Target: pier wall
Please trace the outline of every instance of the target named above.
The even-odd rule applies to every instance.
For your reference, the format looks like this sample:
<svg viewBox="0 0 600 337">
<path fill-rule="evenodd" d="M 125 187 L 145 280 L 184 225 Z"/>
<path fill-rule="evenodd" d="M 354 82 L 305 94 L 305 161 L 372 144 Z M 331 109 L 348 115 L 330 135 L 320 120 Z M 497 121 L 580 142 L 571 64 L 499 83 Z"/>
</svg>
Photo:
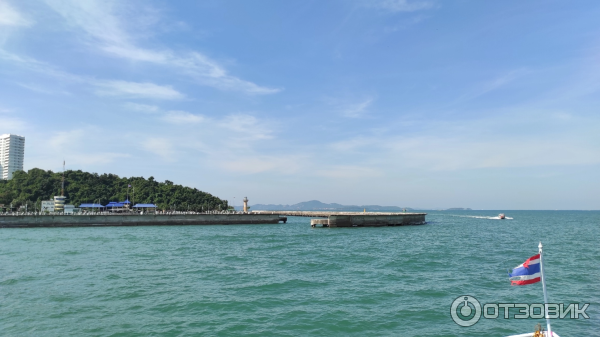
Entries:
<svg viewBox="0 0 600 337">
<path fill-rule="evenodd" d="M 90 227 L 113 226 L 146 226 L 187 225 L 219 225 L 242 224 L 276 224 L 285 219 L 278 215 L 264 214 L 182 214 L 164 215 L 159 215 L 49 215 L 35 216 L 31 215 L 19 216 L 0 216 L 0 228 L 19 228 L 42 227 Z"/>
<path fill-rule="evenodd" d="M 425 214 L 398 214 L 394 215 L 331 215 L 328 219 L 328 227 L 367 227 L 390 226 L 416 225 L 425 224 Z"/>
<path fill-rule="evenodd" d="M 266 214 L 320 218 L 328 218 L 323 221 L 313 221 L 312 224 L 324 225 L 326 227 L 366 227 L 389 226 L 420 225 L 426 223 L 426 213 L 409 213 L 377 212 L 337 212 L 315 211 L 252 211 L 256 214 Z"/>
</svg>

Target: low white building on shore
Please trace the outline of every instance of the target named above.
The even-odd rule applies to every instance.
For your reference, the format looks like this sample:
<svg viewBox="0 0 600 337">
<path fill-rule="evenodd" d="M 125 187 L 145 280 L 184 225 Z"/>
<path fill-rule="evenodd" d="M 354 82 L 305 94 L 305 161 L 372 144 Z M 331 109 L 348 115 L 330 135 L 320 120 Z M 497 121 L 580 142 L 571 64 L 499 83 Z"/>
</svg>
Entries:
<svg viewBox="0 0 600 337">
<path fill-rule="evenodd" d="M 41 212 L 54 212 L 54 201 L 52 200 L 49 200 L 45 201 L 41 201 Z"/>
</svg>

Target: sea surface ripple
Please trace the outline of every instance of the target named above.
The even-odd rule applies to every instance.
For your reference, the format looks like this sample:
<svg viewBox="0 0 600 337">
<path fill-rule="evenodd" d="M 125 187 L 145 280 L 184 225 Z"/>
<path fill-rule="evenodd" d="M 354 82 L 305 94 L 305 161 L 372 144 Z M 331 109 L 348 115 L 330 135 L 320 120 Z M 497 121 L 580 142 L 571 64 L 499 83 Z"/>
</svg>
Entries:
<svg viewBox="0 0 600 337">
<path fill-rule="evenodd" d="M 259 225 L 0 229 L 0 336 L 233 336 L 501 336 L 532 331 L 540 319 L 484 319 L 470 328 L 459 327 L 450 318 L 450 305 L 457 296 L 472 295 L 482 303 L 543 302 L 541 284 L 519 287 L 510 286 L 506 272 L 536 253 L 538 242 L 542 241 L 545 248 L 545 268 L 550 303 L 590 303 L 587 320 L 553 320 L 553 328 L 562 336 L 599 336 L 600 274 L 600 211 L 504 211 L 512 220 L 493 220 L 499 212 L 487 211 L 429 212 L 427 226 L 367 228 L 309 228 L 310 218 L 290 218 L 287 224 Z"/>
</svg>

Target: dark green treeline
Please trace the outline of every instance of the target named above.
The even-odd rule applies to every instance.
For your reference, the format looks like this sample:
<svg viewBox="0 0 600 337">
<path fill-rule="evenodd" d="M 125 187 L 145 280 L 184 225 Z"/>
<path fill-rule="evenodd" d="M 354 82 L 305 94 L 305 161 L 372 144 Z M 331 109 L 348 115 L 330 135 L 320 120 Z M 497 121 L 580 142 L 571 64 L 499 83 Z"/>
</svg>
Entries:
<svg viewBox="0 0 600 337">
<path fill-rule="evenodd" d="M 170 181 L 161 182 L 155 181 L 152 176 L 147 179 L 140 177 L 122 178 L 113 174 L 104 174 L 90 173 L 79 170 L 77 171 L 65 171 L 65 194 L 68 203 L 77 206 L 82 203 L 101 203 L 105 205 L 110 201 L 124 201 L 127 197 L 128 184 L 132 186 L 129 190 L 129 200 L 136 203 L 153 203 L 163 210 L 177 210 L 181 211 L 190 210 L 198 211 L 205 210 L 224 210 L 228 208 L 227 202 L 197 189 L 174 184 Z M 18 207 L 27 203 L 30 209 L 39 208 L 40 200 L 50 200 L 61 192 L 62 173 L 56 173 L 35 168 L 27 172 L 21 171 L 15 172 L 12 179 L 7 181 L 0 179 L 0 204 L 8 205 L 12 203 L 13 207 Z"/>
</svg>

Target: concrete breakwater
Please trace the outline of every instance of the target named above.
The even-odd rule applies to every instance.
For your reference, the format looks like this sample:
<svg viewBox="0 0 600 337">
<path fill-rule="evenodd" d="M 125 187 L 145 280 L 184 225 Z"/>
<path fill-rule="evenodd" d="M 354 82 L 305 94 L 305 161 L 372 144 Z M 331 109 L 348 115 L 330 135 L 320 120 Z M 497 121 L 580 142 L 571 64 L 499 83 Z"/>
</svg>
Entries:
<svg viewBox="0 0 600 337">
<path fill-rule="evenodd" d="M 149 214 L 145 215 L 129 214 L 101 215 L 38 215 L 0 216 L 0 228 L 20 228 L 43 227 L 91 227 L 114 226 L 155 226 L 178 225 L 220 225 L 243 224 L 277 224 L 280 222 L 286 222 L 288 218 L 273 214 L 251 214 Z"/>
<path fill-rule="evenodd" d="M 427 213 L 396 213 L 362 212 L 334 212 L 312 211 L 252 211 L 257 214 L 310 217 L 321 218 L 321 219 L 311 219 L 311 226 L 315 228 L 318 224 L 324 227 L 368 227 L 389 226 L 420 225 L 426 223 L 425 217 Z"/>
</svg>

